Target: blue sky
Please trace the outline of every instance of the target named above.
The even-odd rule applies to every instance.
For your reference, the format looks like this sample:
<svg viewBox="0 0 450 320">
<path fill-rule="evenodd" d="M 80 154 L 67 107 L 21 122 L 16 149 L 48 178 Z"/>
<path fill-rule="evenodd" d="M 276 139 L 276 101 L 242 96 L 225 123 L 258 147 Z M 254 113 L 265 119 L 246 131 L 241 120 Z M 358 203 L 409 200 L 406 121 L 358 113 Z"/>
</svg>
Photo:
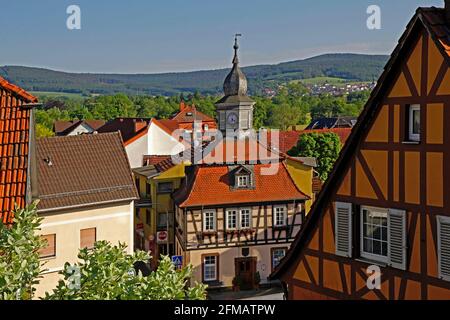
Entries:
<svg viewBox="0 0 450 320">
<path fill-rule="evenodd" d="M 271 63 L 300 59 L 323 53 L 348 52 L 390 54 L 411 17 L 418 6 L 443 6 L 444 0 L 290 0 L 132 0 L 122 1 L 100 0 L 16 0 L 12 1 L 0 0 L 0 36 L 1 42 L 0 65 L 24 65 L 76 72 L 134 73 L 153 73 L 209 69 L 227 67 L 231 64 L 233 34 L 239 32 L 243 34 L 241 41 L 241 61 L 243 65 Z M 380 5 L 382 15 L 382 30 L 369 31 L 366 26 L 366 10 L 369 5 Z M 82 29 L 70 31 L 66 27 L 66 8 L 73 3 L 81 7 Z"/>
</svg>

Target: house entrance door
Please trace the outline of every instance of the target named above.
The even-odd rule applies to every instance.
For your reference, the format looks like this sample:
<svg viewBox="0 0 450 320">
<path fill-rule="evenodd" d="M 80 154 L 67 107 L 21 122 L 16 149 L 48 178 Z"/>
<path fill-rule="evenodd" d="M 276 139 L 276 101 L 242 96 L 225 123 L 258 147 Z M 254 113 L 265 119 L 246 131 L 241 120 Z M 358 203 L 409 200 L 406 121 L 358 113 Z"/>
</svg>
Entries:
<svg viewBox="0 0 450 320">
<path fill-rule="evenodd" d="M 255 286 L 255 278 L 257 262 L 257 257 L 249 257 L 247 258 L 235 258 L 235 273 L 236 277 L 240 278 L 242 284 L 241 289 L 244 290 L 252 290 Z"/>
</svg>

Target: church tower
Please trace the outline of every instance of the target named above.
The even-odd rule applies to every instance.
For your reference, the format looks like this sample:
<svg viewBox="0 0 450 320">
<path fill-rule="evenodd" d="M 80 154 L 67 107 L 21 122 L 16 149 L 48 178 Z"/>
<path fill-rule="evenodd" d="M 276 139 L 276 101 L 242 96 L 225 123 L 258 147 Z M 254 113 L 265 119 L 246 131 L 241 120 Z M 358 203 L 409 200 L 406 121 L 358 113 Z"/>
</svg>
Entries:
<svg viewBox="0 0 450 320">
<path fill-rule="evenodd" d="M 235 36 L 233 67 L 231 71 L 225 79 L 223 87 L 225 96 L 221 100 L 216 103 L 219 124 L 219 128 L 222 132 L 224 136 L 237 133 L 241 136 L 249 133 L 253 126 L 253 110 L 255 102 L 248 97 L 247 92 L 247 80 L 239 65 L 238 51 L 239 47 L 238 42 L 239 33 Z"/>
</svg>

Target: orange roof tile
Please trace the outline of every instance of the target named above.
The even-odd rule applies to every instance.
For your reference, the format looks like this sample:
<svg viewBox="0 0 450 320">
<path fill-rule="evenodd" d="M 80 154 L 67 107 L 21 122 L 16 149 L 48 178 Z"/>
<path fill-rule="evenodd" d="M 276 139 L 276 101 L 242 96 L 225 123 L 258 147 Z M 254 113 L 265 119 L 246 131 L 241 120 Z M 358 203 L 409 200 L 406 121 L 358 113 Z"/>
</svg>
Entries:
<svg viewBox="0 0 450 320">
<path fill-rule="evenodd" d="M 161 120 L 153 119 L 152 122 L 163 130 L 170 135 L 172 135 L 174 131 L 175 131 L 179 129 L 178 122 L 174 120 L 169 120 L 165 119 Z"/>
<path fill-rule="evenodd" d="M 298 189 L 289 174 L 284 163 L 279 163 L 279 170 L 273 175 L 262 175 L 262 170 L 267 169 L 271 165 L 259 164 L 254 166 L 255 187 L 251 189 L 241 190 L 234 190 L 230 188 L 231 184 L 229 171 L 229 167 L 225 165 L 217 166 L 196 166 L 194 171 L 188 178 L 189 182 L 182 187 L 173 197 L 180 207 L 193 207 L 223 205 L 246 204 L 266 202 L 305 200 L 310 198 Z"/>
<path fill-rule="evenodd" d="M 31 108 L 22 108 L 21 106 L 28 103 L 36 103 L 37 99 L 22 89 L 8 82 L 4 79 L 0 77 L 0 222 L 7 223 L 13 223 L 13 217 L 12 212 L 16 204 L 21 208 L 26 205 L 27 182 L 30 130 L 30 122 Z"/>
<path fill-rule="evenodd" d="M 0 88 L 2 88 L 6 90 L 11 92 L 16 95 L 22 100 L 27 103 L 35 103 L 39 100 L 36 97 L 28 93 L 28 92 L 21 88 L 9 82 L 5 79 L 1 77 L 0 78 Z"/>
<path fill-rule="evenodd" d="M 180 111 L 174 116 L 169 120 L 174 120 L 178 122 L 179 123 L 193 123 L 196 119 L 196 121 L 209 122 L 214 122 L 215 124 L 215 120 L 211 117 L 197 110 L 197 108 L 193 105 L 191 106 L 187 105 L 183 102 L 181 102 L 180 105 Z"/>
</svg>

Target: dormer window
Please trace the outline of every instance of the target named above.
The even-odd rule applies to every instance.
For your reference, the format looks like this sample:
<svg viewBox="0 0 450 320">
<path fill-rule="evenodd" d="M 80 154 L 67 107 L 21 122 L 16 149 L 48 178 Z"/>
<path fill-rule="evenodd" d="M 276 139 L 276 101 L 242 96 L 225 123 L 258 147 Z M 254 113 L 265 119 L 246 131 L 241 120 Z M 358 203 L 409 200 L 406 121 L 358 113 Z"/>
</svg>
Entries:
<svg viewBox="0 0 450 320">
<path fill-rule="evenodd" d="M 248 189 L 252 187 L 253 183 L 252 179 L 253 171 L 250 167 L 246 166 L 238 166 L 237 168 L 233 169 L 232 170 L 231 174 L 234 175 L 234 186 L 232 186 L 232 188 L 237 189 Z"/>
<path fill-rule="evenodd" d="M 247 188 L 249 187 L 249 183 L 250 177 L 247 175 L 243 175 L 241 176 L 237 176 L 237 187 L 240 188 Z"/>
</svg>

